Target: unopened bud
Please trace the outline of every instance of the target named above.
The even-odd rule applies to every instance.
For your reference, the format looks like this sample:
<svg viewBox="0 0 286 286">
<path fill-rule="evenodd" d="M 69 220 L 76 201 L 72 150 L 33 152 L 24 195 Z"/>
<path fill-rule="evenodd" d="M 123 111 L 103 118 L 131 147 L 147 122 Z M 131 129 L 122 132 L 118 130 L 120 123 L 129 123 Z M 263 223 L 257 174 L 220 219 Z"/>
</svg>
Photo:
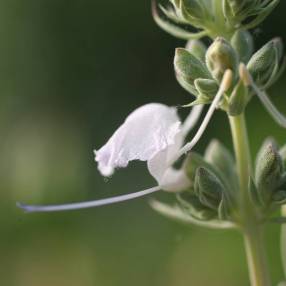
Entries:
<svg viewBox="0 0 286 286">
<path fill-rule="evenodd" d="M 187 43 L 186 48 L 188 51 L 196 57 L 203 62 L 205 61 L 206 47 L 203 43 L 202 41 L 198 40 L 189 40 Z"/>
<path fill-rule="evenodd" d="M 178 76 L 183 78 L 187 83 L 192 84 L 193 84 L 195 79 L 200 78 L 207 78 L 205 79 L 211 78 L 211 76 L 206 66 L 203 62 L 198 59 L 187 50 L 182 48 L 177 48 L 175 53 L 175 57 L 174 61 L 175 71 Z"/>
<path fill-rule="evenodd" d="M 252 36 L 248 31 L 244 30 L 238 30 L 234 35 L 231 40 L 231 43 L 233 47 L 239 56 L 239 61 L 245 63 L 247 63 L 251 57 L 252 54 L 254 49 L 253 37 Z"/>
<path fill-rule="evenodd" d="M 283 53 L 283 45 L 281 39 L 274 39 L 265 45 L 253 55 L 248 64 L 247 68 L 255 82 L 259 86 L 265 88 L 269 86 L 276 78 L 279 72 L 281 65 L 281 60 Z"/>
<path fill-rule="evenodd" d="M 233 73 L 235 76 L 237 72 L 238 62 L 237 54 L 236 53 L 232 47 L 227 41 L 222 38 L 217 38 L 209 48 L 206 55 L 206 60 L 207 66 L 211 73 L 212 73 L 213 77 L 219 81 L 221 81 L 225 73 L 229 68 Z"/>
<path fill-rule="evenodd" d="M 273 142 L 266 142 L 261 148 L 258 154 L 256 162 L 255 177 L 256 185 L 260 196 L 262 200 L 266 205 L 270 203 L 274 192 L 281 183 L 283 172 L 283 166 L 282 159 L 277 149 L 277 148 Z"/>
<path fill-rule="evenodd" d="M 195 192 L 199 199 L 202 204 L 214 210 L 217 210 L 221 202 L 223 194 L 224 188 L 222 184 L 218 178 L 210 171 L 202 167 L 201 167 L 197 169 L 197 170 L 195 178 Z"/>
</svg>

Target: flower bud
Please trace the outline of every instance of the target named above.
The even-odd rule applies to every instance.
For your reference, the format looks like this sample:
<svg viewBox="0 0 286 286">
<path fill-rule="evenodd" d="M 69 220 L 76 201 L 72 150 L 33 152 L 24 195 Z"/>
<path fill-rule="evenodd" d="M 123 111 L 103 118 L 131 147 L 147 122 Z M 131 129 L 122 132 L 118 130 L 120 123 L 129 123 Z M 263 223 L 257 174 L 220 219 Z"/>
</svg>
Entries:
<svg viewBox="0 0 286 286">
<path fill-rule="evenodd" d="M 282 159 L 276 147 L 274 142 L 268 142 L 264 143 L 259 152 L 257 156 L 255 174 L 255 180 L 257 189 L 260 197 L 264 204 L 269 204 L 274 193 L 281 184 L 282 177 L 283 173 L 283 166 Z"/>
<path fill-rule="evenodd" d="M 178 77 L 182 78 L 186 83 L 193 85 L 195 80 L 198 78 L 207 78 L 205 79 L 211 78 L 211 76 L 206 66 L 203 62 L 198 59 L 187 50 L 182 48 L 177 48 L 175 53 L 175 57 L 174 61 L 175 71 Z"/>
<path fill-rule="evenodd" d="M 265 45 L 253 55 L 248 64 L 247 67 L 256 84 L 260 87 L 265 88 L 269 87 L 277 78 L 280 74 L 280 71 L 282 67 L 283 47 L 282 41 L 279 39 L 274 39 Z"/>
<path fill-rule="evenodd" d="M 202 41 L 198 40 L 189 40 L 187 43 L 186 48 L 189 52 L 203 62 L 205 62 L 206 47 L 203 43 Z"/>
<path fill-rule="evenodd" d="M 197 169 L 197 170 L 195 178 L 195 192 L 199 199 L 201 203 L 205 206 L 209 207 L 210 209 L 217 210 L 221 202 L 224 190 L 224 188 L 221 182 L 212 172 L 205 168 L 201 167 Z"/>
<path fill-rule="evenodd" d="M 251 57 L 253 53 L 254 47 L 253 38 L 251 34 L 247 31 L 243 30 L 238 30 L 233 36 L 231 40 L 231 44 L 232 46 L 239 56 L 239 61 L 245 63 L 247 63 Z"/>
<path fill-rule="evenodd" d="M 206 63 L 208 68 L 216 80 L 221 81 L 225 71 L 229 69 L 233 71 L 234 75 L 238 74 L 237 73 L 238 62 L 238 58 L 236 53 L 230 44 L 224 39 L 219 37 L 213 43 L 209 48 L 207 51 L 206 58 Z"/>
</svg>

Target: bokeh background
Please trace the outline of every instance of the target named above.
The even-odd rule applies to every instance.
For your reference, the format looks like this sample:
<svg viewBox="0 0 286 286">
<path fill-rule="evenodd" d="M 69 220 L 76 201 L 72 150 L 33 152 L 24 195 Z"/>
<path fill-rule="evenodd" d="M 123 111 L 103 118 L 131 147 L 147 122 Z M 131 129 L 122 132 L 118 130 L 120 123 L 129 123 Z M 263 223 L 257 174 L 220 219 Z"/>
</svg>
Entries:
<svg viewBox="0 0 286 286">
<path fill-rule="evenodd" d="M 110 180 L 104 180 L 98 173 L 93 157 L 93 149 L 101 147 L 132 109 L 149 102 L 159 102 L 176 105 L 189 102 L 191 96 L 179 87 L 174 78 L 172 63 L 175 48 L 184 44 L 161 31 L 152 20 L 149 1 L 112 0 L 108 1 L 88 0 L 1 0 L 0 5 L 0 177 L 1 184 L 0 201 L 0 286 L 132 286 L 195 286 L 249 285 L 242 239 L 236 232 L 214 231 L 184 226 L 168 220 L 154 212 L 149 206 L 147 198 L 106 207 L 65 213 L 41 214 L 25 214 L 15 207 L 16 201 L 41 204 L 72 202 L 103 198 L 140 190 L 155 183 L 147 172 L 144 163 L 132 163 L 129 168 L 116 173 Z M 282 145 L 286 140 L 286 132 L 275 124 L 255 98 L 247 110 L 252 153 L 256 152 L 263 139 L 272 133 Z M 280 5 L 262 26 L 253 31 L 258 47 L 271 38 L 278 35 L 286 39 L 285 1 L 281 1 Z M 211 138 L 216 137 L 231 148 L 231 141 L 227 118 L 223 113 L 218 112 L 196 149 L 202 152 Z M 283 277 L 279 254 L 279 226 L 269 226 L 267 240 L 268 255 L 273 279 L 277 284 Z M 286 113 L 285 77 L 269 91 L 275 103 Z M 157 193 L 158 198 L 168 199 L 170 195 Z"/>
</svg>

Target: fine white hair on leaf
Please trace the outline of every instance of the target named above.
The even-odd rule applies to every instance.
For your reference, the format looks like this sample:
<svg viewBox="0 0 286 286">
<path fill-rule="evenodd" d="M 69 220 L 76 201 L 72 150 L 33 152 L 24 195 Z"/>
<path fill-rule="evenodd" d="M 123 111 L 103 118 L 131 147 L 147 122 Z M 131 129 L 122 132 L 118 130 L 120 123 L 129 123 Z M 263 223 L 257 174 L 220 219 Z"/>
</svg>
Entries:
<svg viewBox="0 0 286 286">
<path fill-rule="evenodd" d="M 17 206 L 27 212 L 53 212 L 73 210 L 74 210 L 97 207 L 107 205 L 113 204 L 130 200 L 137 198 L 138 198 L 151 194 L 160 190 L 160 186 L 157 186 L 137 192 L 110 198 L 97 200 L 93 201 L 84 202 L 59 205 L 48 205 L 44 206 L 40 205 L 28 205 L 20 203 L 17 203 Z"/>
</svg>

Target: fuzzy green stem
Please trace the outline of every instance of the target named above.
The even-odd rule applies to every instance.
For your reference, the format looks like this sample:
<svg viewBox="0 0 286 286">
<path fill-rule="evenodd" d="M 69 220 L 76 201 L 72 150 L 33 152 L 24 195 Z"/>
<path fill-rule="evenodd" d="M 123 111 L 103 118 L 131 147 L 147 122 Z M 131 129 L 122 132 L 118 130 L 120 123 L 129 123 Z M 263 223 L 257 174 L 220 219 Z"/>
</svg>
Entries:
<svg viewBox="0 0 286 286">
<path fill-rule="evenodd" d="M 239 202 L 239 208 L 241 228 L 243 232 L 249 270 L 251 285 L 254 286 L 270 286 L 271 284 L 268 271 L 264 246 L 262 236 L 262 229 L 254 207 L 252 204 L 248 191 L 249 179 L 251 175 L 251 159 L 247 131 L 244 114 L 234 117 L 229 117 L 235 152 L 240 185 Z"/>
</svg>

